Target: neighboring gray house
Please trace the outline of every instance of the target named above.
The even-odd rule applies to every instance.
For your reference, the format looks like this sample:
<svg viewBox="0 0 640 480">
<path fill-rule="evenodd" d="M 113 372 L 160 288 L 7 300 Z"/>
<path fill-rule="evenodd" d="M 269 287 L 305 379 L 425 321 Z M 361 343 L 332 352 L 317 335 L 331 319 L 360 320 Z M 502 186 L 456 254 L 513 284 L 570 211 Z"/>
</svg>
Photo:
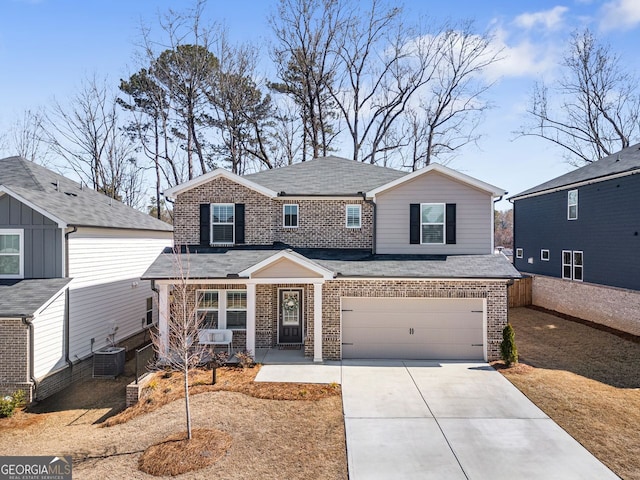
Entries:
<svg viewBox="0 0 640 480">
<path fill-rule="evenodd" d="M 171 226 L 20 157 L 0 159 L 0 395 L 24 388 L 31 398 L 41 399 L 90 373 L 92 352 L 106 345 L 108 336 L 113 334 L 116 342 L 135 343 L 136 337 L 155 321 L 150 283 L 139 278 L 162 250 L 172 244 Z"/>
<path fill-rule="evenodd" d="M 189 262 L 189 280 L 193 286 L 193 300 L 208 327 L 233 330 L 233 348 L 255 352 L 256 348 L 299 345 L 316 361 L 345 358 L 498 359 L 502 330 L 507 321 L 507 284 L 520 276 L 503 255 L 493 255 L 493 216 L 495 199 L 505 194 L 503 190 L 438 164 L 410 173 L 334 157 L 329 157 L 244 176 L 219 169 L 164 192 L 174 204 L 174 243 L 184 249 L 183 260 Z M 168 253 L 161 255 L 142 278 L 153 280 L 159 290 L 159 331 L 166 337 L 175 259 Z"/>
<path fill-rule="evenodd" d="M 640 208 L 640 144 L 636 144 L 599 160 L 526 190 L 510 198 L 514 206 L 514 231 L 515 265 L 519 270 L 533 275 L 533 304 L 622 330 L 640 336 Z"/>
</svg>

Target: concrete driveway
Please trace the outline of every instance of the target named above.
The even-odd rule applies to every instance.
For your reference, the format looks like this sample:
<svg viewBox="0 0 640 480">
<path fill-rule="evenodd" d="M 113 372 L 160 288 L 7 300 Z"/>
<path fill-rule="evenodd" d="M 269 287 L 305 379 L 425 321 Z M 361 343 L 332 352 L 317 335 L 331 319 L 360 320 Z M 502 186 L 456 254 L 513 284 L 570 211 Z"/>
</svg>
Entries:
<svg viewBox="0 0 640 480">
<path fill-rule="evenodd" d="M 614 479 L 618 478 L 569 435 L 550 419 L 500 374 L 485 363 L 473 363 L 410 361 L 346 361 L 342 362 L 342 386 L 350 480 L 395 479 L 545 479 Z"/>
</svg>

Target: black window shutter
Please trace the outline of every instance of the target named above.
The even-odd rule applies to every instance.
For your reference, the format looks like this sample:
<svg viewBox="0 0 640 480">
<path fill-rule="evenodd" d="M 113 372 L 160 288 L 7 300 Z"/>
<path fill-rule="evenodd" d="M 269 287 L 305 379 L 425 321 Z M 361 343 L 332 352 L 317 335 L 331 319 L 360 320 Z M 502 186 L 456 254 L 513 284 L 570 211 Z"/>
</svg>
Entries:
<svg viewBox="0 0 640 480">
<path fill-rule="evenodd" d="M 235 204 L 235 244 L 245 244 L 245 204 Z"/>
<path fill-rule="evenodd" d="M 210 246 L 210 204 L 200 204 L 200 246 Z"/>
<path fill-rule="evenodd" d="M 421 229 L 420 214 L 421 216 L 420 208 L 420 204 L 410 204 L 410 233 L 409 231 L 410 239 L 410 244 L 421 244 Z"/>
<path fill-rule="evenodd" d="M 456 244 L 456 204 L 446 204 L 446 244 Z"/>
</svg>

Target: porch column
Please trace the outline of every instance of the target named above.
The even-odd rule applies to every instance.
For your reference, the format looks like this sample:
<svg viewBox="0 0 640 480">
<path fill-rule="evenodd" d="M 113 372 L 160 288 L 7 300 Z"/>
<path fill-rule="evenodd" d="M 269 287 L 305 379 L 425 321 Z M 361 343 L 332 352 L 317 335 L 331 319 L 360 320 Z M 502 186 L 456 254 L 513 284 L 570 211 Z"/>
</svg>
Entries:
<svg viewBox="0 0 640 480">
<path fill-rule="evenodd" d="M 169 285 L 165 284 L 159 284 L 158 305 L 158 329 L 160 340 L 160 344 L 159 348 L 161 356 L 166 356 L 168 352 L 168 333 L 169 311 Z"/>
<path fill-rule="evenodd" d="M 322 347 L 322 333 L 323 329 L 322 322 L 322 283 L 313 283 L 314 291 L 314 362 L 323 362 Z"/>
<path fill-rule="evenodd" d="M 247 310 L 246 333 L 246 350 L 250 352 L 255 357 L 256 354 L 255 347 L 256 312 L 256 284 L 248 283 L 247 286 Z"/>
</svg>

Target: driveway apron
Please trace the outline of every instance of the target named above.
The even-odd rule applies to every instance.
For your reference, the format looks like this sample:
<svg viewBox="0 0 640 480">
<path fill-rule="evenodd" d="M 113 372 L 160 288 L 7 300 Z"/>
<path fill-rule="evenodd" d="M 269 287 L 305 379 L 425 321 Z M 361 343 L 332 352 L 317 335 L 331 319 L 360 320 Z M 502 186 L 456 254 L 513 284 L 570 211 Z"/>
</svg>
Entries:
<svg viewBox="0 0 640 480">
<path fill-rule="evenodd" d="M 368 361 L 344 360 L 342 367 L 342 387 L 350 480 L 401 479 L 492 479 L 614 479 L 619 478 L 551 420 L 507 380 L 486 363 L 441 362 L 433 361 Z"/>
</svg>

